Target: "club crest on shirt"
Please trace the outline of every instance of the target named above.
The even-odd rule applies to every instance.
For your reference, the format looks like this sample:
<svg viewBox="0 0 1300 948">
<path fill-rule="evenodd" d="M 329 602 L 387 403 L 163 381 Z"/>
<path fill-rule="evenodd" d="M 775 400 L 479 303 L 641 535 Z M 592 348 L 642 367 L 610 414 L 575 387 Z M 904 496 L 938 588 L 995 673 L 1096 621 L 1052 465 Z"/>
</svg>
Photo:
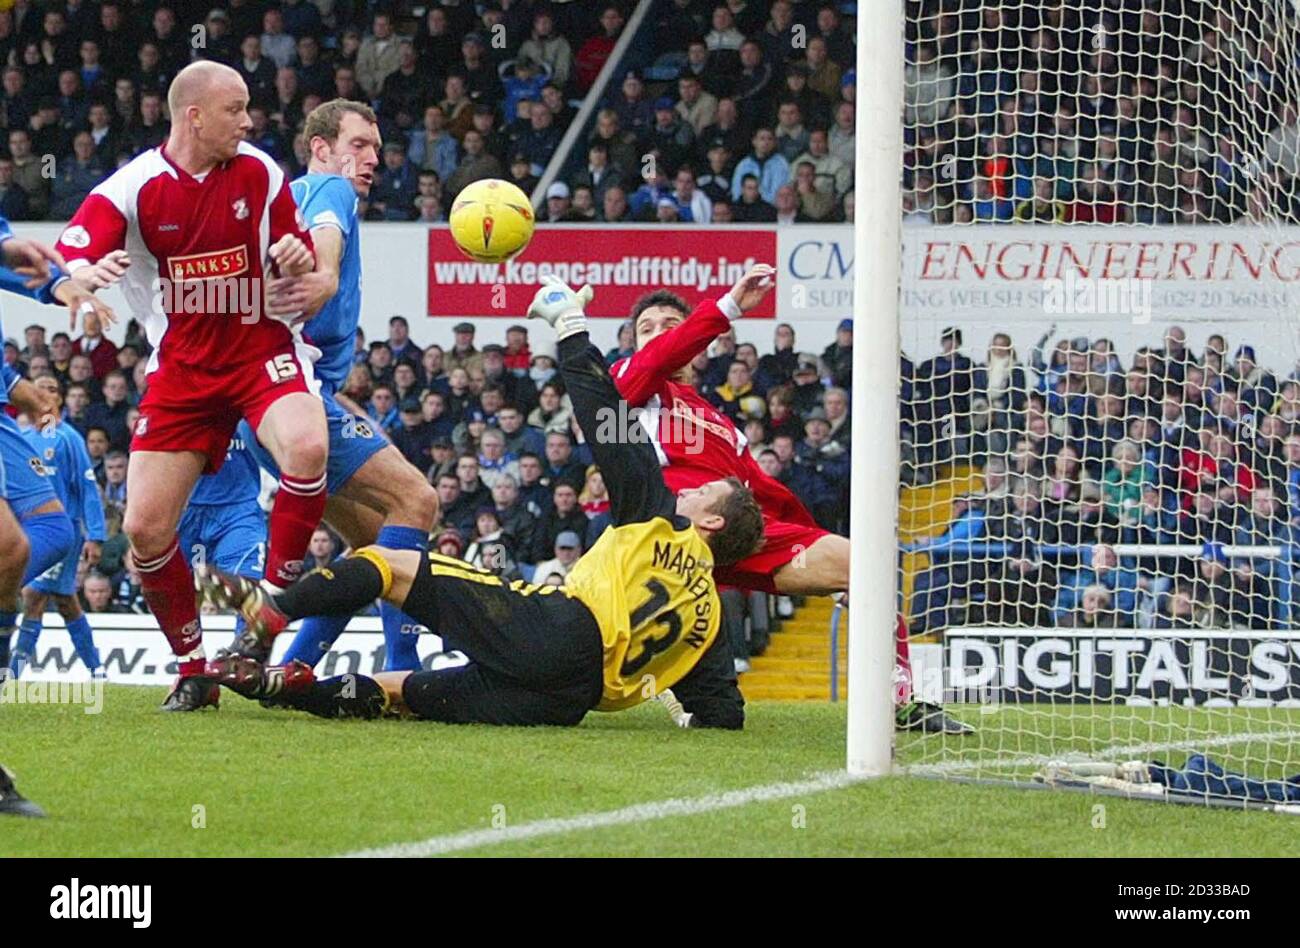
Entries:
<svg viewBox="0 0 1300 948">
<path fill-rule="evenodd" d="M 237 220 L 244 220 L 249 216 L 249 212 L 245 198 L 238 198 L 232 205 Z"/>
<path fill-rule="evenodd" d="M 90 236 L 87 230 L 83 226 L 78 225 L 67 228 L 60 237 L 60 241 L 68 246 L 79 249 L 83 249 L 89 246 L 90 242 Z"/>
</svg>

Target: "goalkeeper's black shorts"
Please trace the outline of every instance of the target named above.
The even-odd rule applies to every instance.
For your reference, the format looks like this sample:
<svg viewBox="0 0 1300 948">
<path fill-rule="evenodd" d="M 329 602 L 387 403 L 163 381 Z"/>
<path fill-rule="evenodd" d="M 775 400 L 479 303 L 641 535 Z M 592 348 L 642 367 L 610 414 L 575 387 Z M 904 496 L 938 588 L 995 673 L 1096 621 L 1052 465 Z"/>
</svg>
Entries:
<svg viewBox="0 0 1300 948">
<path fill-rule="evenodd" d="M 506 725 L 575 725 L 600 701 L 603 684 L 603 643 L 596 620 L 584 603 L 553 588 L 510 583 L 461 561 L 431 553 L 414 580 L 402 610 L 443 638 L 446 647 L 466 654 L 467 665 L 410 675 L 402 688 L 406 706 L 418 717 L 448 723 L 480 723 Z"/>
</svg>

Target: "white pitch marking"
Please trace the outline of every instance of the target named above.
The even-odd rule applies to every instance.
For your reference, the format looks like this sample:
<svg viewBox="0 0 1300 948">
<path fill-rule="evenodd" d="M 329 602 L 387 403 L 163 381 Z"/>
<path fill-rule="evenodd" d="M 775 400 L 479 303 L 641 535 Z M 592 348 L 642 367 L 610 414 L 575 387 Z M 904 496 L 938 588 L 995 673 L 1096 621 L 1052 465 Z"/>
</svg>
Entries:
<svg viewBox="0 0 1300 948">
<path fill-rule="evenodd" d="M 620 809 L 533 821 L 499 829 L 478 829 L 437 836 L 415 842 L 395 844 L 343 854 L 342 858 L 399 858 L 426 857 L 537 838 L 676 817 L 708 813 L 758 803 L 767 802 L 843 788 L 863 780 L 844 771 L 819 773 L 808 780 L 760 785 L 691 798 L 678 798 L 629 806 Z"/>
<path fill-rule="evenodd" d="M 477 829 L 442 835 L 415 842 L 394 844 L 342 854 L 340 858 L 409 858 L 434 856 L 525 840 L 683 816 L 689 816 L 848 787 L 865 779 L 842 771 L 824 772 L 804 781 L 766 784 L 692 798 L 677 798 L 568 817 L 539 820 L 498 829 Z M 1162 750 L 1195 750 L 1252 741 L 1269 741 L 1300 738 L 1300 730 L 1237 734 L 1192 741 L 1115 746 L 1078 757 L 1092 759 L 1142 755 Z M 902 775 L 935 776 L 985 768 L 1019 768 L 1038 766 L 1071 756 L 1064 754 L 956 761 L 899 768 Z"/>
</svg>

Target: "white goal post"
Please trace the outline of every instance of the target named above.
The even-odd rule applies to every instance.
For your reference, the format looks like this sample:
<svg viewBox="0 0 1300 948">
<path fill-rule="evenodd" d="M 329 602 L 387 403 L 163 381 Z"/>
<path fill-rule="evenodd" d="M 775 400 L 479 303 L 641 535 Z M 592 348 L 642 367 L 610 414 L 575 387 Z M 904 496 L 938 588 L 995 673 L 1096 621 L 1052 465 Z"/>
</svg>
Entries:
<svg viewBox="0 0 1300 948">
<path fill-rule="evenodd" d="M 850 523 L 851 558 L 849 606 L 847 768 L 852 775 L 879 776 L 890 772 L 893 748 L 893 714 L 891 682 L 894 660 L 896 548 L 897 544 L 898 426 L 899 279 L 901 271 L 901 199 L 903 63 L 903 0 L 860 0 L 857 12 L 857 76 L 869 93 L 858 95 L 855 144 L 854 305 L 858 343 L 853 352 L 853 442 Z"/>
</svg>

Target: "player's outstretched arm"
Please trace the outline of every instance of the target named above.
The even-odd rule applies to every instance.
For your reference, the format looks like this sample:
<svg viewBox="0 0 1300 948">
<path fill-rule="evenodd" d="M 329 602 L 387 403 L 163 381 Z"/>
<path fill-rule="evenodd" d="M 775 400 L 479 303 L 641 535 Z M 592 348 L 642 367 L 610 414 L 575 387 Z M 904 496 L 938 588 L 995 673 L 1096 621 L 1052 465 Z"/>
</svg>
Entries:
<svg viewBox="0 0 1300 948">
<path fill-rule="evenodd" d="M 702 352 L 721 334 L 730 328 L 731 321 L 758 305 L 775 284 L 775 270 L 769 264 L 754 265 L 727 293 L 717 300 L 704 300 L 679 324 L 651 340 L 631 356 L 616 366 L 613 373 L 619 393 L 633 406 L 642 406 L 658 392 L 662 383 L 672 378 Z"/>
<path fill-rule="evenodd" d="M 0 255 L 6 268 L 24 278 L 27 289 L 35 290 L 47 284 L 54 276 L 54 268 L 67 272 L 67 263 L 58 251 L 40 242 L 18 238 L 9 231 L 6 223 L 4 229 L 8 236 L 0 235 Z"/>
<path fill-rule="evenodd" d="M 8 396 L 10 403 L 20 411 L 25 413 L 37 424 L 43 426 L 52 414 L 54 403 L 52 397 L 47 396 L 30 382 L 22 377 L 17 370 L 7 364 L 0 364 L 0 382 Z"/>
<path fill-rule="evenodd" d="M 0 290 L 28 297 L 48 305 L 61 303 L 68 308 L 72 327 L 75 328 L 77 315 L 97 314 L 105 325 L 112 325 L 116 320 L 116 315 L 110 306 L 94 297 L 93 291 L 86 289 L 53 263 L 49 277 L 45 282 L 33 285 L 34 280 L 29 274 L 36 272 L 34 266 L 16 270 L 0 265 Z"/>
<path fill-rule="evenodd" d="M 559 368 L 576 417 L 610 493 L 612 522 L 617 525 L 648 520 L 658 516 L 672 517 L 675 513 L 674 497 L 666 487 L 656 454 L 638 421 L 630 415 L 628 405 L 620 398 L 599 351 L 590 343 L 583 306 L 590 297 L 589 287 L 576 293 L 556 277 L 548 277 L 530 305 L 529 316 L 545 320 L 557 328 Z"/>
</svg>

